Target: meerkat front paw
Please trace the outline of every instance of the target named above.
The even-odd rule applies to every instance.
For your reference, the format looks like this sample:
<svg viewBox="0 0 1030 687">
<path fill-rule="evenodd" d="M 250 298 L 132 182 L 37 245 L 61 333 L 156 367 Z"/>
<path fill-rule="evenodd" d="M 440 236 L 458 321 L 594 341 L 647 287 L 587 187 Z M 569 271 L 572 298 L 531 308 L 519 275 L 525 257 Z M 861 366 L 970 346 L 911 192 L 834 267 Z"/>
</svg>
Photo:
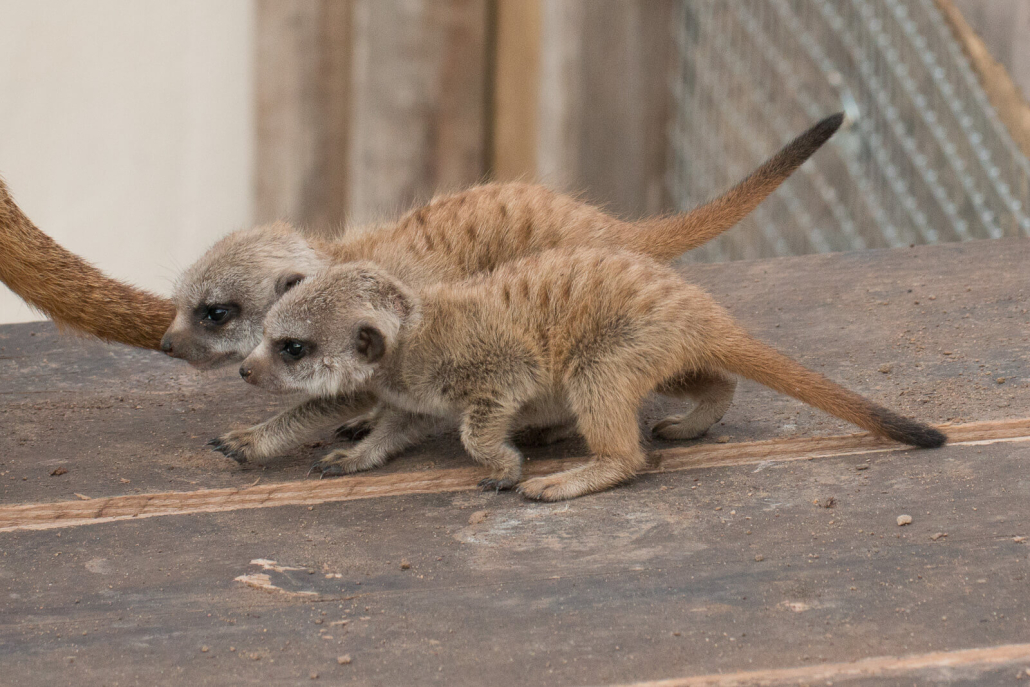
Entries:
<svg viewBox="0 0 1030 687">
<path fill-rule="evenodd" d="M 362 452 L 341 449 L 331 452 L 313 464 L 310 469 L 308 474 L 315 472 L 320 473 L 321 478 L 329 476 L 339 476 L 372 469 L 382 466 L 383 462 Z"/>
<path fill-rule="evenodd" d="M 493 471 L 489 477 L 485 478 L 479 482 L 479 486 L 485 491 L 493 491 L 497 492 L 511 489 L 517 485 L 521 476 L 521 467 L 516 467 L 515 469 L 499 470 Z"/>
<path fill-rule="evenodd" d="M 667 440 L 685 440 L 698 438 L 704 435 L 714 423 L 707 418 L 699 417 L 694 413 L 686 415 L 677 415 L 666 417 L 655 424 L 652 428 L 652 437 Z"/>
<path fill-rule="evenodd" d="M 244 464 L 251 460 L 258 460 L 269 457 L 261 448 L 261 433 L 260 428 L 252 428 L 231 431 L 207 442 L 208 446 L 240 464 Z"/>
</svg>

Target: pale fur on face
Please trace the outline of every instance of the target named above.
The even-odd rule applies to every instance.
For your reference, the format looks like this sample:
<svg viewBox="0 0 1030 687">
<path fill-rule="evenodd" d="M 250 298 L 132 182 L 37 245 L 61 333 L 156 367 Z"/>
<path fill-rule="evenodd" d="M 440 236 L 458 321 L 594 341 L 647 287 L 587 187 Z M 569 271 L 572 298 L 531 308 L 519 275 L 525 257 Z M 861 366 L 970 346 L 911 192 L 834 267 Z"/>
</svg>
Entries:
<svg viewBox="0 0 1030 687">
<path fill-rule="evenodd" d="M 309 276 L 325 265 L 325 259 L 311 247 L 300 232 L 283 222 L 234 232 L 219 241 L 181 275 L 175 286 L 173 300 L 176 306 L 176 315 L 164 338 L 172 345 L 171 355 L 187 360 L 194 366 L 206 369 L 240 361 L 261 342 L 262 320 L 277 299 L 299 279 Z M 221 325 L 204 319 L 205 309 L 216 305 L 230 308 L 231 314 Z"/>
<path fill-rule="evenodd" d="M 241 369 L 248 370 L 247 381 L 276 393 L 302 392 L 310 396 L 327 397 L 352 392 L 366 387 L 380 365 L 394 353 L 403 323 L 415 314 L 416 298 L 401 282 L 371 263 L 353 263 L 331 268 L 306 279 L 276 302 L 265 319 L 263 340 L 244 362 Z M 284 344 L 291 341 L 301 342 L 308 348 L 307 355 L 294 361 L 282 353 Z"/>
</svg>

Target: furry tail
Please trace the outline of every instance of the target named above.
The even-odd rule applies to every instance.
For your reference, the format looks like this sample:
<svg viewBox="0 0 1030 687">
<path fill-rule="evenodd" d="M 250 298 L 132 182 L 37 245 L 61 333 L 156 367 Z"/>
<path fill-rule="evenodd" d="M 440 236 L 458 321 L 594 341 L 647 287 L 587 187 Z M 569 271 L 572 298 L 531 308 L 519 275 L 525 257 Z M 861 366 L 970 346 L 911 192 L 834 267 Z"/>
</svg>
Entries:
<svg viewBox="0 0 1030 687">
<path fill-rule="evenodd" d="M 144 348 L 159 349 L 161 337 L 173 319 L 175 310 L 171 302 L 111 278 L 59 245 L 33 225 L 12 200 L 4 182 L 0 178 L 0 279 L 13 291 L 33 307 L 46 314 L 58 324 L 101 339 Z"/>
<path fill-rule="evenodd" d="M 844 114 L 838 113 L 821 121 L 789 143 L 743 180 L 721 196 L 686 213 L 634 223 L 628 227 L 625 245 L 632 250 L 646 254 L 662 262 L 672 260 L 687 251 L 704 244 L 732 227 L 751 212 L 809 158 L 836 132 L 843 122 Z"/>
<path fill-rule="evenodd" d="M 904 417 L 836 384 L 820 374 L 808 369 L 769 346 L 755 339 L 741 330 L 726 338 L 716 356 L 718 364 L 729 371 L 760 383 L 776 391 L 790 396 L 874 433 L 902 443 L 925 448 L 937 448 L 947 441 L 946 435 L 931 426 Z"/>
</svg>

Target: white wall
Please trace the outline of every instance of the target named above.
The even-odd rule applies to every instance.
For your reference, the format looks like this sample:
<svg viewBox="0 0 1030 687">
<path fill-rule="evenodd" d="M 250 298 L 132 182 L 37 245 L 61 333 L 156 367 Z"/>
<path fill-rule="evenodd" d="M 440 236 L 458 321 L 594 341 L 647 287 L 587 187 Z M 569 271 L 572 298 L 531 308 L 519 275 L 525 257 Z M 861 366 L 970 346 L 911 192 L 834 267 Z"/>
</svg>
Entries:
<svg viewBox="0 0 1030 687">
<path fill-rule="evenodd" d="M 166 295 L 174 277 L 220 235 L 250 223 L 252 203 L 253 108 L 252 104 L 253 0 L 0 0 L 0 171 L 19 205 L 41 230 L 111 274 Z M 0 283 L 0 323 L 41 319 Z"/>
</svg>

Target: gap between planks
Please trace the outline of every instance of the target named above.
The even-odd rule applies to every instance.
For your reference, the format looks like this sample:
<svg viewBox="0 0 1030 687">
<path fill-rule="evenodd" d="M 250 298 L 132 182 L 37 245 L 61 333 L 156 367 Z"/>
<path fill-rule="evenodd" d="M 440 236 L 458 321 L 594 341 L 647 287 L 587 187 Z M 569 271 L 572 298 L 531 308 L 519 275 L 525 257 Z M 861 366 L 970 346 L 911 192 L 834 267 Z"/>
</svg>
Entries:
<svg viewBox="0 0 1030 687">
<path fill-rule="evenodd" d="M 21 504 L 0 507 L 0 532 L 62 528 L 140 518 L 296 505 L 307 505 L 379 497 L 474 490 L 485 473 L 482 469 L 469 467 L 436 470 L 414 473 L 362 474 L 325 480 L 304 480 L 237 488 L 204 489 L 187 492 L 165 492 L 105 497 L 86 500 Z M 732 444 L 710 444 L 654 451 L 659 466 L 646 469 L 644 474 L 695 469 L 913 450 L 908 447 L 866 434 L 773 440 Z M 1030 441 L 1030 418 L 942 426 L 949 433 L 950 445 L 973 445 L 1015 441 Z M 526 476 L 546 474 L 571 467 L 574 463 L 568 460 L 546 460 L 526 464 Z"/>
<path fill-rule="evenodd" d="M 885 656 L 862 659 L 852 662 L 706 675 L 633 683 L 621 687 L 744 687 L 750 685 L 761 685 L 765 686 L 805 684 L 818 682 L 835 683 L 847 680 L 904 676 L 925 671 L 938 671 L 954 669 L 980 672 L 1019 663 L 1030 662 L 1030 644 L 1011 644 L 992 647 L 926 653 L 903 656 Z"/>
</svg>

